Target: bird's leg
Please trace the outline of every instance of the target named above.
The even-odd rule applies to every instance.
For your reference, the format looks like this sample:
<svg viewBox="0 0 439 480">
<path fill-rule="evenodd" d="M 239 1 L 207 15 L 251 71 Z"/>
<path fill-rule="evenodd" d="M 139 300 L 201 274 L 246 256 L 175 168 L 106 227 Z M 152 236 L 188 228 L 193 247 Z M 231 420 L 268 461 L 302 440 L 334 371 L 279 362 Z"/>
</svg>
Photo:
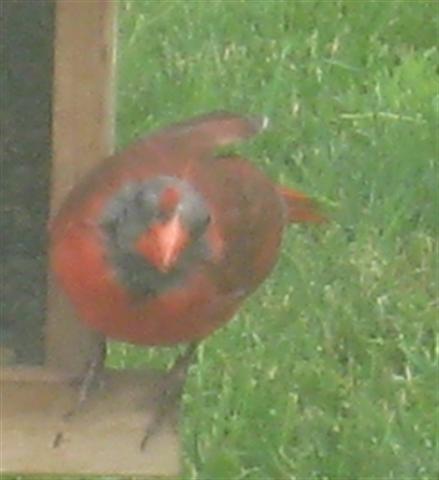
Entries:
<svg viewBox="0 0 439 480">
<path fill-rule="evenodd" d="M 107 350 L 105 339 L 103 338 L 97 343 L 95 351 L 92 356 L 83 375 L 79 381 L 79 385 L 75 401 L 74 407 L 63 415 L 63 421 L 67 422 L 81 410 L 88 399 L 93 388 L 102 381 L 102 374 L 104 369 Z M 58 431 L 52 443 L 53 448 L 57 448 L 62 443 L 64 435 L 62 431 Z"/>
<path fill-rule="evenodd" d="M 65 414 L 65 418 L 70 418 L 80 411 L 87 400 L 93 388 L 102 381 L 102 375 L 104 368 L 107 351 L 105 339 L 101 339 L 96 346 L 96 349 L 87 367 L 83 376 L 80 380 L 76 402 L 72 409 Z"/>
<path fill-rule="evenodd" d="M 160 381 L 158 385 L 158 390 L 153 399 L 154 412 L 152 418 L 146 428 L 139 449 L 144 450 L 151 437 L 157 433 L 164 421 L 180 399 L 182 395 L 189 367 L 191 365 L 198 343 L 195 342 L 190 344 L 184 352 L 176 360 L 172 367 Z"/>
</svg>

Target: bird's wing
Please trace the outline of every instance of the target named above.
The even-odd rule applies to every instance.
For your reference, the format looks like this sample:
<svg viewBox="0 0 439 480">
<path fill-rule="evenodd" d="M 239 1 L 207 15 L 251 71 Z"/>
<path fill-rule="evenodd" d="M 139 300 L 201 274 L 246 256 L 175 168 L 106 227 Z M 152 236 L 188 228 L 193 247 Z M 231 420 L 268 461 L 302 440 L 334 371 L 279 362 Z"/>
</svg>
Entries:
<svg viewBox="0 0 439 480">
<path fill-rule="evenodd" d="M 183 149 L 189 148 L 190 151 L 201 158 L 211 157 L 216 148 L 227 146 L 236 142 L 245 140 L 259 133 L 267 126 L 268 122 L 266 118 L 246 117 L 232 113 L 224 112 L 214 112 L 207 114 L 198 116 L 188 120 L 158 130 L 147 137 L 150 142 L 168 147 Z"/>
</svg>

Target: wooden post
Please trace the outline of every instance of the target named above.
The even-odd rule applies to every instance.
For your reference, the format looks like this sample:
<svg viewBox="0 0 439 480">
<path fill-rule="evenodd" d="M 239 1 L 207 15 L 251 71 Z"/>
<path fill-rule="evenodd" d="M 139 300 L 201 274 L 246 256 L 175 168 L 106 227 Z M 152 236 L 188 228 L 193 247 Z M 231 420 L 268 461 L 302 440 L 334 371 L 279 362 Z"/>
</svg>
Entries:
<svg viewBox="0 0 439 480">
<path fill-rule="evenodd" d="M 53 152 L 51 209 L 52 215 L 57 211 L 64 198 L 78 180 L 111 153 L 113 148 L 114 116 L 114 31 L 116 2 L 100 0 L 61 0 L 56 5 L 56 23 L 55 30 L 53 120 L 52 124 Z M 48 318 L 46 326 L 46 364 L 50 367 L 60 368 L 76 374 L 83 372 L 98 338 L 79 323 L 68 303 L 50 278 L 49 283 Z"/>
</svg>

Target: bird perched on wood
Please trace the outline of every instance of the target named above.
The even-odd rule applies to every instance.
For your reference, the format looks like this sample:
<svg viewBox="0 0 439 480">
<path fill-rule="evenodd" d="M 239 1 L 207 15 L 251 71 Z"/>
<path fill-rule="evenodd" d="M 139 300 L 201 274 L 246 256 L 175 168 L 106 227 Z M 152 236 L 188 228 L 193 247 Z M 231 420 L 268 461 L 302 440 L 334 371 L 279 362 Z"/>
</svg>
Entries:
<svg viewBox="0 0 439 480">
<path fill-rule="evenodd" d="M 262 130 L 266 121 L 218 111 L 157 130 L 132 146 L 106 160 L 71 192 L 51 224 L 51 265 L 60 284 L 82 320 L 91 328 L 110 338 L 146 346 L 185 343 L 192 344 L 170 371 L 166 388 L 172 395 L 181 390 L 184 375 L 197 342 L 230 320 L 241 304 L 267 277 L 277 261 L 284 227 L 291 222 L 323 222 L 323 218 L 307 195 L 277 185 L 252 163 L 238 156 L 214 154 L 216 149 L 253 136 Z M 163 411 L 155 423 L 155 429 L 162 419 Z"/>
</svg>

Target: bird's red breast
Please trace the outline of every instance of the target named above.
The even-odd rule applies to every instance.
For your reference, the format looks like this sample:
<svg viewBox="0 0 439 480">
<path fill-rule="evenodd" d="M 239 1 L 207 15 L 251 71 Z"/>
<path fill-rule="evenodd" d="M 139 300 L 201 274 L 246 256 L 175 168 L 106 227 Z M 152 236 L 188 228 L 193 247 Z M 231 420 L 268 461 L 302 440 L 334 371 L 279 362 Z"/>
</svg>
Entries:
<svg viewBox="0 0 439 480">
<path fill-rule="evenodd" d="M 150 135 L 133 146 L 106 160 L 72 191 L 51 224 L 51 264 L 61 286 L 86 324 L 112 338 L 147 345 L 161 345 L 192 341 L 205 337 L 230 319 L 245 298 L 255 290 L 271 271 L 277 259 L 284 227 L 289 221 L 318 222 L 324 219 L 305 195 L 274 184 L 266 175 L 245 159 L 231 156 L 215 157 L 215 148 L 252 136 L 261 129 L 261 122 L 226 113 L 214 113 L 168 127 Z"/>
</svg>

